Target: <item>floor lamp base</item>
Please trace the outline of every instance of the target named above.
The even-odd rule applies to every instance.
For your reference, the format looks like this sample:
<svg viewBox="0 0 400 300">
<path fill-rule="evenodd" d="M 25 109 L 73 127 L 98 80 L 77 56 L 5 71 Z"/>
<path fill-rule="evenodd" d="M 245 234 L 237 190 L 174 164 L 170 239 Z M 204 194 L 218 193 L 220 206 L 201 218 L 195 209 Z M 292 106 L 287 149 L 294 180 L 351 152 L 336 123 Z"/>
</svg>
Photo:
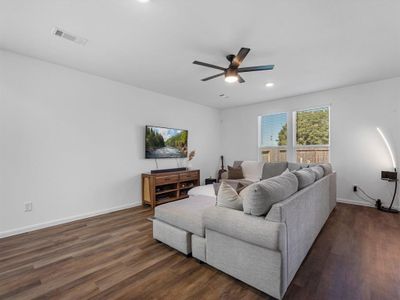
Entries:
<svg viewBox="0 0 400 300">
<path fill-rule="evenodd" d="M 386 208 L 388 207 L 384 207 L 382 206 L 382 202 L 379 198 L 376 202 L 376 205 L 375 205 L 377 209 L 384 212 L 393 213 L 399 213 L 399 210 L 393 209 L 391 204 L 390 207 Z"/>
<path fill-rule="evenodd" d="M 384 212 L 391 213 L 399 213 L 398 209 L 397 211 L 396 209 L 383 207 L 381 206 L 382 207 L 378 207 L 377 209 Z"/>
</svg>

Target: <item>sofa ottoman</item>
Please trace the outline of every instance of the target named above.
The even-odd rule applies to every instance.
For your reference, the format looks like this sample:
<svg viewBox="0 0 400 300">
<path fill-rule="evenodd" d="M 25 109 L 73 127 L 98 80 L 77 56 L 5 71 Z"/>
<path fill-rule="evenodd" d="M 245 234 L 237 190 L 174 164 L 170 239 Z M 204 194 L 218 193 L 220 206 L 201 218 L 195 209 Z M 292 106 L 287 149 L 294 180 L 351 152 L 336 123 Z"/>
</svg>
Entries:
<svg viewBox="0 0 400 300">
<path fill-rule="evenodd" d="M 173 202 L 158 206 L 155 209 L 153 224 L 153 238 L 166 244 L 187 255 L 193 252 L 193 256 L 205 262 L 205 229 L 203 221 L 203 213 L 206 209 L 215 205 L 215 197 L 203 196 L 191 196 L 187 199 Z"/>
</svg>

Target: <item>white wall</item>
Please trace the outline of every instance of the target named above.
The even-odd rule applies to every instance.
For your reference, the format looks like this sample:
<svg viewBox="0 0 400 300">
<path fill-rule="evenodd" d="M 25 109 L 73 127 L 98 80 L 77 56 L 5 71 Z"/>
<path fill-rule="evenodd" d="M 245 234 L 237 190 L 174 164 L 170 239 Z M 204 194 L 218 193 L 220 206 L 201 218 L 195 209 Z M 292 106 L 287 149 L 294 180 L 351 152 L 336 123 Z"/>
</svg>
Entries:
<svg viewBox="0 0 400 300">
<path fill-rule="evenodd" d="M 229 163 L 235 160 L 258 160 L 258 130 L 257 119 L 259 115 L 316 107 L 327 104 L 331 104 L 331 161 L 338 174 L 338 198 L 357 202 L 361 200 L 352 192 L 352 186 L 356 183 L 376 197 L 382 197 L 387 200 L 391 199 L 394 184 L 380 181 L 380 170 L 391 170 L 392 166 L 389 154 L 376 130 L 377 125 L 386 133 L 394 149 L 395 155 L 398 162 L 400 157 L 400 140 L 399 136 L 400 126 L 400 78 L 387 80 L 304 95 L 242 107 L 227 109 L 222 112 L 222 119 L 223 153 Z"/>
<path fill-rule="evenodd" d="M 353 184 L 359 184 L 374 196 L 390 199 L 393 185 L 380 181 L 379 170 L 392 168 L 390 158 L 375 128 L 379 125 L 388 136 L 398 160 L 400 147 L 399 131 L 400 125 L 400 78 L 332 90 L 225 110 L 221 113 L 214 109 L 158 94 L 70 69 L 0 50 L 0 236 L 7 235 L 80 217 L 141 203 L 140 174 L 156 167 L 154 161 L 144 159 L 144 125 L 148 124 L 189 129 L 189 148 L 198 150 L 193 166 L 201 169 L 202 178 L 215 175 L 221 151 L 229 162 L 238 159 L 256 160 L 258 156 L 257 115 L 281 112 L 331 104 L 331 160 L 338 173 L 338 198 L 359 201 L 352 191 Z M 159 160 L 160 168 L 176 167 L 176 160 Z M 33 201 L 33 212 L 24 213 L 24 202 Z"/>
<path fill-rule="evenodd" d="M 196 149 L 197 154 L 192 167 L 201 169 L 202 179 L 216 173 L 220 151 L 220 114 L 217 110 L 133 87 L 59 66 L 0 50 L 0 237 L 33 228 L 39 224 L 49 225 L 64 220 L 137 204 L 141 202 L 140 174 L 156 168 L 154 160 L 144 160 L 144 126 L 148 124 L 189 129 L 189 149 Z M 176 160 L 159 160 L 159 168 L 177 167 Z M 33 201 L 33 211 L 28 213 L 23 212 L 26 201 Z"/>
</svg>

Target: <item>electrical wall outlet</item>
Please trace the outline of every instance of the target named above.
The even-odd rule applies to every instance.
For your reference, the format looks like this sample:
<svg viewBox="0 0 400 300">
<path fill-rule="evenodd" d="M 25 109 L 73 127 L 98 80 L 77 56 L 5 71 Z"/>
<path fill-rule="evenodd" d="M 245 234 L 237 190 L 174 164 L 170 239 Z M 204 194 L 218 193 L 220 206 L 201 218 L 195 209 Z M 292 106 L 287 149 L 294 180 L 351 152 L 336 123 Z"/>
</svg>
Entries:
<svg viewBox="0 0 400 300">
<path fill-rule="evenodd" d="M 353 192 L 357 192 L 358 190 L 358 189 L 357 185 L 354 185 L 353 188 Z"/>
<path fill-rule="evenodd" d="M 27 212 L 31 212 L 32 210 L 32 202 L 25 202 L 24 205 L 24 211 Z"/>
</svg>

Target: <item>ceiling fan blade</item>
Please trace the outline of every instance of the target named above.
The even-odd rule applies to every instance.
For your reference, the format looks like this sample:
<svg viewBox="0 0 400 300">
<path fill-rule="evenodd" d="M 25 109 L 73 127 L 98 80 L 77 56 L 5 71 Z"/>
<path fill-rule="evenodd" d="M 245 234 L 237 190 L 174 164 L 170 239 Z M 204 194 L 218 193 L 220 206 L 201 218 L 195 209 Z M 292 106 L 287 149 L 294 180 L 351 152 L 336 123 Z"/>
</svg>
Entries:
<svg viewBox="0 0 400 300">
<path fill-rule="evenodd" d="M 205 78 L 201 79 L 201 81 L 206 81 L 216 78 L 225 74 L 225 72 L 221 73 Z"/>
<path fill-rule="evenodd" d="M 262 66 L 256 66 L 250 67 L 238 68 L 238 72 L 244 72 L 261 71 L 272 70 L 274 69 L 274 65 L 266 65 Z"/>
<path fill-rule="evenodd" d="M 225 68 L 211 64 L 198 61 L 193 61 L 193 64 L 199 65 L 207 67 L 216 69 L 220 70 L 225 71 Z"/>
<path fill-rule="evenodd" d="M 239 74 L 238 76 L 238 82 L 240 83 L 244 83 L 245 81 Z"/>
<path fill-rule="evenodd" d="M 230 66 L 231 67 L 237 68 L 243 61 L 250 51 L 250 49 L 248 48 L 241 48 L 238 53 L 234 58 Z"/>
</svg>

